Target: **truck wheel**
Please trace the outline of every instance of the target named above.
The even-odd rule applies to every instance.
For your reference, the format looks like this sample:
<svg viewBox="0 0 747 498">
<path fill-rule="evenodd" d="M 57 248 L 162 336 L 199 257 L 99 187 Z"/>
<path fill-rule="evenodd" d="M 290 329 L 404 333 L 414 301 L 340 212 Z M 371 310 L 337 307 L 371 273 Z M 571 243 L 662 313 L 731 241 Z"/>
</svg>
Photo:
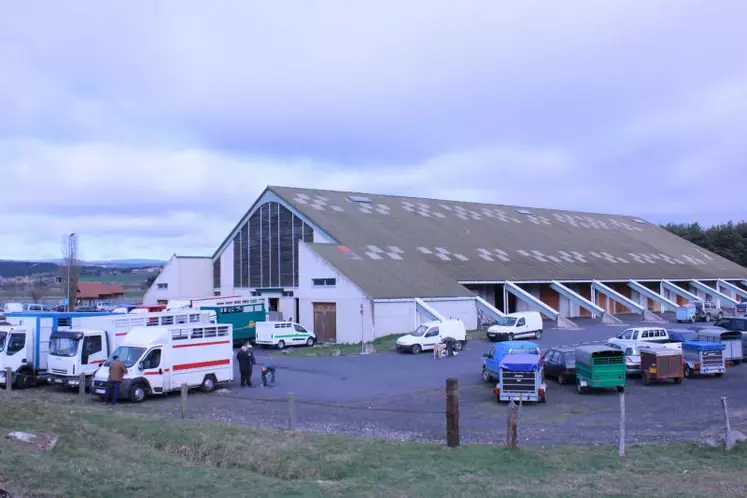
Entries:
<svg viewBox="0 0 747 498">
<path fill-rule="evenodd" d="M 690 323 L 693 324 L 694 324 L 696 320 L 694 316 L 692 318 L 691 316 Z"/>
<path fill-rule="evenodd" d="M 721 312 L 719 312 L 717 316 L 717 320 L 721 320 L 723 317 L 723 313 Z"/>
<path fill-rule="evenodd" d="M 313 337 L 309 337 L 306 342 L 306 345 L 309 347 L 313 347 L 315 343 L 315 339 Z"/>
<path fill-rule="evenodd" d="M 686 366 L 684 372 L 684 376 L 687 378 L 691 378 L 693 374 L 693 373 L 692 369 L 688 366 Z"/>
<path fill-rule="evenodd" d="M 625 391 L 625 386 L 618 386 L 616 387 L 617 391 L 617 392 L 622 393 Z"/>
<path fill-rule="evenodd" d="M 707 313 L 705 316 L 704 320 L 705 322 L 709 322 L 711 321 L 711 317 L 710 313 Z"/>
<path fill-rule="evenodd" d="M 410 349 L 412 354 L 418 354 L 422 351 L 422 347 L 420 345 L 416 344 L 412 346 L 411 347 Z"/>
<path fill-rule="evenodd" d="M 513 341 L 514 339 L 514 335 L 515 334 L 512 333 L 508 334 L 508 339 L 509 341 Z"/>
<path fill-rule="evenodd" d="M 147 392 L 145 386 L 141 384 L 136 384 L 131 387 L 128 397 L 131 402 L 136 403 L 140 403 L 144 401 L 146 397 Z"/>
<path fill-rule="evenodd" d="M 464 341 L 456 341 L 454 348 L 455 351 L 462 351 L 464 348 Z"/>
<path fill-rule="evenodd" d="M 577 393 L 581 395 L 584 394 L 585 394 L 585 388 L 579 383 L 577 383 Z"/>
<path fill-rule="evenodd" d="M 542 334 L 542 330 L 539 330 L 535 332 L 535 337 L 538 341 L 541 338 Z"/>
<path fill-rule="evenodd" d="M 562 385 L 565 384 L 565 377 L 563 374 L 559 374 L 557 378 L 558 384 Z"/>
<path fill-rule="evenodd" d="M 207 393 L 212 392 L 214 389 L 215 391 L 216 383 L 215 379 L 213 375 L 206 375 L 201 386 L 201 390 L 203 393 Z"/>
<path fill-rule="evenodd" d="M 277 347 L 279 350 L 283 350 L 285 347 L 285 342 L 282 340 L 280 340 L 277 345 Z"/>
<path fill-rule="evenodd" d="M 679 378 L 674 378 L 673 381 L 675 384 L 680 384 L 682 383 L 682 379 L 681 377 Z"/>
<path fill-rule="evenodd" d="M 482 371 L 482 377 L 483 381 L 487 383 L 491 382 L 492 378 L 489 372 L 486 368 L 483 368 Z"/>
<path fill-rule="evenodd" d="M 642 378 L 644 385 L 648 385 L 647 386 L 651 384 L 651 380 L 649 374 L 645 372 L 642 374 Z"/>
</svg>

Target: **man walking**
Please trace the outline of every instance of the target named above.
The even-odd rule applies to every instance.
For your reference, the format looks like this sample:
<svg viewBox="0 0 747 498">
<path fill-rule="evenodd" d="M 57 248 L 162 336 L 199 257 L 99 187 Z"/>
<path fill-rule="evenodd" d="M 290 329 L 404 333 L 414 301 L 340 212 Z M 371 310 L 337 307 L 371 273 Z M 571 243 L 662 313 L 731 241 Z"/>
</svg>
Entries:
<svg viewBox="0 0 747 498">
<path fill-rule="evenodd" d="M 118 404 L 119 390 L 125 374 L 129 371 L 122 363 L 117 355 L 113 355 L 113 360 L 109 367 L 108 383 L 107 390 L 105 397 L 105 404 L 109 402 L 110 396 L 114 405 Z"/>
<path fill-rule="evenodd" d="M 243 345 L 237 355 L 237 360 L 238 360 L 241 379 L 241 387 L 251 387 L 251 382 L 252 366 L 254 358 L 249 349 L 251 347 L 248 343 Z"/>
</svg>

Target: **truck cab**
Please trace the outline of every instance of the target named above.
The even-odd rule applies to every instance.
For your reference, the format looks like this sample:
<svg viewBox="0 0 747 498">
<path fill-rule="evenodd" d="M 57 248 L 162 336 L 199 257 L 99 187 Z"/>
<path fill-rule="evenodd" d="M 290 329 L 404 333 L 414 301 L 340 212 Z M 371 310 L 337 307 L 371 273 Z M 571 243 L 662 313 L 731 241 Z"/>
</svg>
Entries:
<svg viewBox="0 0 747 498">
<path fill-rule="evenodd" d="M 47 381 L 68 387 L 78 387 L 80 382 L 79 376 L 82 372 L 88 380 L 106 360 L 109 352 L 107 332 L 103 330 L 78 329 L 67 331 L 58 330 L 52 333 L 50 339 L 48 365 L 49 376 Z"/>
<path fill-rule="evenodd" d="M 485 382 L 491 382 L 499 378 L 501 361 L 508 355 L 521 354 L 529 354 L 541 357 L 541 351 L 539 347 L 536 343 L 527 341 L 509 341 L 495 344 L 489 353 L 483 355 L 482 377 Z"/>
</svg>

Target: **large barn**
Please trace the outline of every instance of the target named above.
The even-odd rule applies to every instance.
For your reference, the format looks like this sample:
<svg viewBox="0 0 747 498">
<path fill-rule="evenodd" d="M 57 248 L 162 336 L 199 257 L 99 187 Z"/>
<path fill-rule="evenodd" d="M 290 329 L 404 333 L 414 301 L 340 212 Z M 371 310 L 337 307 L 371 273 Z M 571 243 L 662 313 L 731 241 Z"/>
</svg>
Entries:
<svg viewBox="0 0 747 498">
<path fill-rule="evenodd" d="M 536 309 L 562 327 L 574 328 L 573 317 L 593 317 L 616 323 L 620 313 L 638 313 L 650 321 L 660 320 L 659 314 L 693 300 L 711 300 L 728 309 L 747 297 L 747 269 L 636 217 L 370 194 L 271 186 L 266 189 L 210 258 L 172 258 L 145 298 L 154 304 L 171 298 L 247 295 L 265 296 L 271 309 L 314 329 L 321 341 L 356 342 L 413 329 L 421 320 L 457 317 L 472 329 L 505 313 Z M 186 272 L 176 267 L 188 262 L 194 271 Z"/>
</svg>

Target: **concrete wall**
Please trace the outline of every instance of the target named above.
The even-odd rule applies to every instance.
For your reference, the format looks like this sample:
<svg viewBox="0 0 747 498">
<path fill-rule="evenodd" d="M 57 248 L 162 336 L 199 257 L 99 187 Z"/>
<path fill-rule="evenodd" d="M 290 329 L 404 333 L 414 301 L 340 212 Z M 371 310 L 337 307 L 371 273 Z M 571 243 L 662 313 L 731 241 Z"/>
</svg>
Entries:
<svg viewBox="0 0 747 498">
<path fill-rule="evenodd" d="M 213 266 L 211 258 L 197 258 L 173 256 L 165 266 L 163 270 L 143 297 L 143 304 L 154 305 L 161 301 L 167 301 L 171 299 L 184 299 L 213 296 L 212 281 Z M 159 284 L 167 285 L 166 289 L 159 288 Z"/>
<path fill-rule="evenodd" d="M 463 321 L 467 330 L 473 330 L 477 328 L 477 308 L 474 299 L 460 300 L 437 300 L 421 299 L 446 318 L 458 318 Z"/>
<path fill-rule="evenodd" d="M 415 304 L 413 300 L 409 300 L 402 302 L 378 302 L 374 303 L 375 327 L 375 337 L 380 337 L 393 334 L 404 334 L 412 331 L 416 328 L 415 323 Z"/>
<path fill-rule="evenodd" d="M 362 334 L 366 342 L 373 339 L 373 324 L 370 300 L 363 293 L 358 287 L 310 249 L 302 241 L 299 245 L 299 283 L 298 292 L 301 324 L 313 329 L 314 323 L 314 303 L 336 303 L 336 330 L 338 343 L 360 343 Z M 311 280 L 316 278 L 335 278 L 337 284 L 333 287 L 314 287 Z M 364 308 L 363 326 L 360 311 L 361 304 Z"/>
<path fill-rule="evenodd" d="M 220 274 L 221 272 L 220 280 L 221 288 L 219 289 L 222 295 L 233 295 L 234 289 L 234 257 L 233 242 L 230 243 L 224 252 L 220 255 Z"/>
</svg>

